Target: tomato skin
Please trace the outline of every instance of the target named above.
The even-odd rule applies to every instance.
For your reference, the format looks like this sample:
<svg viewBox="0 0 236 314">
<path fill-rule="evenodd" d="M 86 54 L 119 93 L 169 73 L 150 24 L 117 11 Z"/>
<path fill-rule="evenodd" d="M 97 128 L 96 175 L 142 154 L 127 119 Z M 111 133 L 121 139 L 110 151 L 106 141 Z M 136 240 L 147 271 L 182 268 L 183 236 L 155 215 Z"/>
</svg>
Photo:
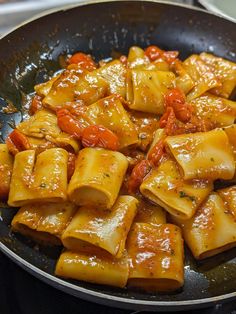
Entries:
<svg viewBox="0 0 236 314">
<path fill-rule="evenodd" d="M 30 115 L 34 115 L 38 110 L 42 109 L 42 97 L 38 95 L 35 95 L 32 100 L 30 105 L 29 112 Z"/>
<path fill-rule="evenodd" d="M 171 107 L 167 107 L 165 112 L 161 118 L 159 122 L 159 124 L 161 128 L 165 128 L 165 134 L 168 135 L 174 135 L 177 128 L 176 119 L 175 113 L 173 108 Z"/>
<path fill-rule="evenodd" d="M 171 89 L 165 96 L 165 104 L 167 108 L 169 106 L 173 108 L 176 118 L 180 121 L 185 123 L 189 121 L 191 119 L 192 113 L 192 107 L 186 102 L 186 98 L 184 93 L 179 89 L 177 88 L 173 88 L 175 89 Z"/>
<path fill-rule="evenodd" d="M 26 136 L 18 130 L 16 129 L 10 133 L 6 140 L 6 143 L 9 150 L 11 154 L 16 155 L 18 152 L 30 149 L 30 144 Z"/>
<path fill-rule="evenodd" d="M 75 169 L 76 155 L 72 153 L 68 153 L 68 158 L 67 169 L 67 173 L 68 183 L 71 178 L 73 174 Z"/>
<path fill-rule="evenodd" d="M 143 181 L 144 177 L 149 173 L 151 169 L 151 165 L 149 160 L 143 160 L 137 164 L 133 169 L 128 181 L 128 192 L 131 193 L 135 193 Z"/>
<path fill-rule="evenodd" d="M 80 52 L 78 52 L 74 54 L 68 59 L 68 63 L 71 64 L 77 64 L 83 69 L 85 69 L 89 71 L 92 71 L 96 69 L 96 65 L 91 56 Z"/>
<path fill-rule="evenodd" d="M 80 139 L 82 135 L 84 128 L 74 117 L 70 112 L 69 110 L 65 109 L 59 109 L 57 112 L 57 122 L 60 129 L 66 133 L 67 133 L 74 136 L 75 138 Z"/>
<path fill-rule="evenodd" d="M 126 56 L 124 55 L 122 55 L 119 60 L 120 60 L 120 62 L 126 66 L 128 61 Z"/>
<path fill-rule="evenodd" d="M 145 51 L 145 55 L 148 57 L 151 62 L 155 61 L 161 58 L 167 62 L 167 63 L 171 64 L 177 59 L 179 52 L 177 51 L 165 51 L 154 45 L 150 45 L 152 46 L 147 47 Z"/>
<path fill-rule="evenodd" d="M 148 47 L 147 47 L 145 51 L 145 55 L 149 58 L 150 61 L 154 61 L 162 57 L 163 51 L 159 48 L 156 46 L 152 45 Z"/>
<path fill-rule="evenodd" d="M 165 96 L 165 103 L 166 107 L 171 106 L 171 107 L 175 107 L 177 105 L 182 104 L 186 102 L 186 98 L 184 93 L 178 88 L 174 88 L 170 90 L 169 90 L 167 94 Z"/>
<path fill-rule="evenodd" d="M 153 166 L 157 166 L 164 155 L 165 151 L 164 150 L 164 140 L 162 139 L 160 139 L 154 146 L 151 150 L 148 155 L 148 159 L 151 163 Z"/>
<path fill-rule="evenodd" d="M 115 151 L 118 150 L 119 146 L 119 142 L 118 138 L 113 132 L 101 125 L 92 125 L 85 128 L 82 135 L 82 145 L 85 147 L 99 147 L 104 148 Z"/>
</svg>

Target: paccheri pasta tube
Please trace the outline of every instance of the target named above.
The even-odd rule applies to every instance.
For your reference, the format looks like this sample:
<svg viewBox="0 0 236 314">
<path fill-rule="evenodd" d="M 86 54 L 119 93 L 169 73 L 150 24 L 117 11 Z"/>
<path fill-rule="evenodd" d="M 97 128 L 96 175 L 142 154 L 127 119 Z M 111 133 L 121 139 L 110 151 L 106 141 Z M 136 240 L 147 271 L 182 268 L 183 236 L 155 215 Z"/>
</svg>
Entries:
<svg viewBox="0 0 236 314">
<path fill-rule="evenodd" d="M 207 179 L 211 180 L 222 179 L 232 179 L 235 171 L 235 166 L 233 152 L 230 145 L 229 140 L 226 134 L 223 130 L 218 129 L 207 132 L 170 136 L 166 138 L 166 145 L 180 166 L 183 172 L 184 179 Z"/>
<path fill-rule="evenodd" d="M 183 263 L 184 254 L 183 247 L 183 241 L 180 230 L 177 226 L 169 224 L 163 224 L 158 226 L 142 223 L 135 223 L 133 226 L 129 236 L 127 245 L 130 262 L 130 270 L 128 282 L 129 286 L 136 287 L 148 291 L 169 291 L 179 289 L 183 284 L 184 280 Z"/>
<path fill-rule="evenodd" d="M 65 201 L 67 198 L 67 167 L 68 153 L 64 149 L 58 148 L 52 148 L 43 152 L 36 157 L 35 151 L 29 150 L 18 153 L 15 158 L 9 195 L 8 204 L 15 207 L 21 206 L 33 202 L 56 202 Z"/>
<path fill-rule="evenodd" d="M 2 200 L 6 200 L 8 197 L 9 192 L 10 188 L 10 183 L 13 167 L 13 163 L 14 161 L 12 155 L 10 154 L 6 144 L 0 144 L 0 183 L 1 181 L 0 188 L 0 199 Z"/>
<path fill-rule="evenodd" d="M 127 235 L 134 218 L 137 211 L 138 200 L 131 196 L 127 196 L 119 196 L 112 208 L 108 211 L 101 211 L 100 209 L 85 207 L 80 207 L 65 231 L 62 237 L 63 245 L 68 249 L 72 251 L 86 251 L 91 249 L 91 245 L 104 250 L 117 257 L 121 257 L 124 251 Z"/>
<path fill-rule="evenodd" d="M 68 193 L 70 200 L 80 206 L 96 206 L 97 208 L 110 209 L 114 204 L 119 192 L 128 164 L 126 157 L 122 153 L 96 148 L 86 148 L 81 150 L 78 157 L 74 174 L 69 184 Z"/>
<path fill-rule="evenodd" d="M 213 188 L 213 185 L 211 181 L 203 180 L 199 180 L 185 181 L 181 175 L 176 162 L 172 160 L 167 160 L 162 162 L 158 168 L 153 170 L 147 178 L 143 182 L 140 188 L 141 193 L 148 199 L 164 208 L 171 214 L 175 216 L 180 217 L 183 219 L 188 219 L 192 217 L 199 206 L 209 194 Z"/>
<path fill-rule="evenodd" d="M 20 209 L 14 217 L 11 224 L 13 230 L 29 237 L 41 243 L 49 245 L 61 245 L 61 236 L 64 231 L 71 220 L 76 211 L 76 207 L 74 204 L 67 202 L 55 203 L 35 203 L 21 207 Z"/>
<path fill-rule="evenodd" d="M 221 196 L 227 194 L 227 191 L 222 191 L 222 193 L 212 193 L 191 219 L 186 221 L 179 221 L 175 219 L 173 220 L 183 229 L 183 236 L 192 253 L 196 259 L 203 259 L 217 254 L 236 246 L 236 226 L 234 205 L 230 207 L 230 198 L 226 205 Z"/>
</svg>

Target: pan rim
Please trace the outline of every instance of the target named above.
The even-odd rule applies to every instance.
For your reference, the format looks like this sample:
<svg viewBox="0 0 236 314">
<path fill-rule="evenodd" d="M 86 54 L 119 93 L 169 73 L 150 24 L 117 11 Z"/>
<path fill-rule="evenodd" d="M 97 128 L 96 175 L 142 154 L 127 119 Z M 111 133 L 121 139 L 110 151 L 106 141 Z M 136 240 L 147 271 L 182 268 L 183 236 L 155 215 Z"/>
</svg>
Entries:
<svg viewBox="0 0 236 314">
<path fill-rule="evenodd" d="M 108 3 L 128 2 L 133 0 L 93 0 L 93 2 L 87 1 L 88 0 L 84 0 L 77 4 L 73 3 L 72 4 L 64 5 L 54 8 L 46 10 L 33 16 L 18 24 L 8 31 L 2 35 L 0 35 L 0 40 L 1 40 L 9 35 L 15 31 L 19 28 L 24 26 L 40 18 L 45 17 L 51 14 L 60 12 L 61 11 L 63 12 L 71 9 L 83 6 L 99 4 Z M 187 9 L 201 12 L 211 16 L 215 16 L 222 19 L 232 23 L 236 25 L 236 21 L 231 20 L 218 13 L 214 12 L 205 10 L 207 9 L 198 8 L 192 5 L 180 3 L 173 2 L 168 0 L 169 1 L 157 0 L 134 0 L 137 2 L 156 3 L 180 7 Z"/>
<path fill-rule="evenodd" d="M 180 307 L 184 307 L 184 309 L 206 307 L 214 303 L 225 302 L 230 300 L 236 298 L 236 291 L 218 296 L 192 300 L 176 301 L 158 301 L 137 299 L 115 296 L 101 292 L 94 291 L 66 281 L 48 273 L 35 266 L 15 253 L 0 241 L 0 251 L 10 258 L 14 262 L 33 276 L 47 283 L 60 290 L 68 293 L 77 297 L 79 297 L 78 293 L 82 294 L 84 299 L 97 303 L 104 304 L 103 300 L 106 300 L 106 305 L 111 306 L 115 303 L 121 308 L 131 309 L 156 310 L 158 307 L 166 311 L 171 311 Z M 83 6 L 116 2 L 116 3 L 123 2 L 132 2 L 128 0 L 94 0 L 92 3 L 85 0 L 77 4 L 64 5 L 56 8 L 44 11 L 21 23 L 3 35 L 0 39 L 1 40 L 22 27 L 34 21 L 52 14 L 66 11 Z M 190 5 L 171 2 L 172 1 L 150 0 L 136 0 L 136 2 L 150 3 L 154 3 L 168 5 L 185 8 L 186 9 L 201 12 L 211 16 L 215 16 L 230 23 L 235 24 L 235 22 L 226 19 L 221 15 L 207 11 L 203 9 L 194 7 Z"/>
<path fill-rule="evenodd" d="M 49 274 L 45 271 L 35 266 L 21 257 L 6 246 L 0 241 L 0 251 L 10 258 L 15 263 L 35 277 L 51 285 L 56 283 L 56 286 L 52 286 L 77 297 L 79 296 L 72 291 L 82 293 L 85 298 L 90 301 L 103 304 L 102 300 L 110 301 L 112 303 L 106 305 L 110 306 L 115 301 L 121 308 L 123 307 L 133 309 L 133 306 L 142 306 L 146 309 L 154 309 L 154 307 L 161 307 L 163 308 L 168 307 L 170 311 L 180 306 L 188 308 L 196 308 L 196 306 L 205 307 L 213 303 L 225 302 L 230 300 L 236 298 L 236 291 L 231 293 L 220 295 L 220 296 L 204 298 L 192 300 L 176 301 L 158 301 L 135 299 L 110 295 L 100 292 L 93 291 L 89 289 L 76 285 L 65 280 L 59 278 L 54 275 Z M 97 299 L 92 299 L 94 297 Z"/>
</svg>

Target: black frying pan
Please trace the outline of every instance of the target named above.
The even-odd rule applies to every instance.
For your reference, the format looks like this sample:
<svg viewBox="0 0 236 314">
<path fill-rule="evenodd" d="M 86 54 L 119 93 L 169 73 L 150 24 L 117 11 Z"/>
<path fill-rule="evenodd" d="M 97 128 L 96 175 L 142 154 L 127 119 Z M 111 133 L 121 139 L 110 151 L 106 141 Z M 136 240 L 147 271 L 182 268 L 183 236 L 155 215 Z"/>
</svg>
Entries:
<svg viewBox="0 0 236 314">
<path fill-rule="evenodd" d="M 0 114 L 0 120 L 3 124 L 2 135 L 3 140 L 10 130 L 14 120 L 17 124 L 22 117 L 21 107 L 27 94 L 32 92 L 34 85 L 47 79 L 53 72 L 59 68 L 58 59 L 59 55 L 80 50 L 92 54 L 98 59 L 109 56 L 115 50 L 126 54 L 130 46 L 137 45 L 145 47 L 150 44 L 156 44 L 165 49 L 173 49 L 180 50 L 182 59 L 194 52 L 209 51 L 236 62 L 236 24 L 203 11 L 178 5 L 146 1 L 117 1 L 89 4 L 63 10 L 36 19 L 22 26 L 0 40 L 0 106 L 4 107 L 9 102 L 13 102 L 20 112 L 13 114 Z M 35 251 L 34 244 L 20 236 L 11 233 L 9 225 L 16 210 L 2 205 L 0 212 L 0 249 L 19 265 L 35 276 L 57 288 L 84 299 L 108 305 L 132 309 L 145 310 L 159 310 L 166 311 L 205 307 L 214 303 L 236 298 L 236 248 L 200 263 L 195 262 L 190 253 L 186 251 L 185 286 L 181 291 L 170 295 L 162 294 L 146 294 L 131 290 L 123 290 L 81 282 L 67 281 L 59 279 L 54 276 L 54 269 L 59 250 L 43 248 Z"/>
</svg>

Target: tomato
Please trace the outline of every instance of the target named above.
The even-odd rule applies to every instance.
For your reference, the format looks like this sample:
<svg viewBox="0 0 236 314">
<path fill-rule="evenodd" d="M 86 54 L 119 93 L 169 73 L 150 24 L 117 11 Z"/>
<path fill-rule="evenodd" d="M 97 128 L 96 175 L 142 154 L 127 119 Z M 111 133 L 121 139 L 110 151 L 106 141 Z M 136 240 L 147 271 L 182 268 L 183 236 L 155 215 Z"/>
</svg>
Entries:
<svg viewBox="0 0 236 314">
<path fill-rule="evenodd" d="M 131 193 L 135 193 L 143 181 L 144 177 L 149 173 L 151 169 L 151 165 L 149 160 L 143 160 L 137 164 L 133 169 L 128 181 L 128 192 Z"/>
<path fill-rule="evenodd" d="M 173 88 L 175 89 L 171 89 L 165 96 L 165 103 L 167 108 L 169 106 L 173 108 L 176 118 L 180 121 L 185 123 L 189 121 L 191 119 L 192 113 L 192 107 L 186 102 L 186 98 L 184 93 L 179 89 L 177 88 Z"/>
<path fill-rule="evenodd" d="M 120 62 L 126 66 L 128 61 L 126 56 L 124 55 L 122 55 L 119 60 L 120 60 Z"/>
<path fill-rule="evenodd" d="M 170 106 L 173 107 L 177 105 L 182 104 L 186 102 L 186 98 L 184 93 L 178 88 L 174 88 L 170 90 L 169 90 L 167 94 L 165 96 L 165 103 L 166 107 Z"/>
<path fill-rule="evenodd" d="M 59 109 L 57 112 L 57 122 L 60 129 L 66 133 L 70 134 L 79 139 L 81 138 L 84 128 L 82 124 L 76 120 L 72 114 L 66 109 Z"/>
<path fill-rule="evenodd" d="M 30 149 L 30 144 L 26 136 L 18 130 L 16 128 L 14 131 L 10 133 L 6 140 L 6 143 L 9 150 L 13 155 L 16 155 L 18 152 Z"/>
<path fill-rule="evenodd" d="M 30 115 L 34 115 L 38 110 L 42 109 L 42 97 L 38 95 L 35 95 L 32 100 L 30 105 L 29 112 Z"/>
<path fill-rule="evenodd" d="M 85 147 L 99 147 L 108 149 L 113 150 L 118 150 L 119 146 L 119 142 L 118 138 L 113 132 L 101 125 L 92 125 L 85 128 L 82 135 L 82 145 Z"/>
<path fill-rule="evenodd" d="M 149 61 L 154 61 L 162 57 L 162 55 L 163 51 L 159 48 L 156 46 L 152 45 L 152 46 L 147 47 L 145 51 L 145 55 L 151 60 Z"/>
<path fill-rule="evenodd" d="M 85 69 L 89 71 L 92 71 L 96 69 L 96 63 L 95 63 L 90 55 L 79 52 L 77 52 L 68 59 L 68 63 L 71 64 L 77 64 L 83 69 Z"/>
<path fill-rule="evenodd" d="M 154 146 L 151 150 L 148 155 L 148 159 L 151 163 L 152 165 L 157 166 L 163 156 L 165 152 L 164 151 L 164 140 L 162 139 L 160 139 Z"/>
<path fill-rule="evenodd" d="M 177 51 L 166 51 L 162 50 L 158 47 L 153 45 L 154 46 L 151 46 L 147 47 L 145 51 L 145 55 L 148 57 L 151 62 L 157 60 L 161 58 L 166 61 L 166 62 L 170 64 L 176 60 L 178 56 L 179 52 Z"/>
</svg>

